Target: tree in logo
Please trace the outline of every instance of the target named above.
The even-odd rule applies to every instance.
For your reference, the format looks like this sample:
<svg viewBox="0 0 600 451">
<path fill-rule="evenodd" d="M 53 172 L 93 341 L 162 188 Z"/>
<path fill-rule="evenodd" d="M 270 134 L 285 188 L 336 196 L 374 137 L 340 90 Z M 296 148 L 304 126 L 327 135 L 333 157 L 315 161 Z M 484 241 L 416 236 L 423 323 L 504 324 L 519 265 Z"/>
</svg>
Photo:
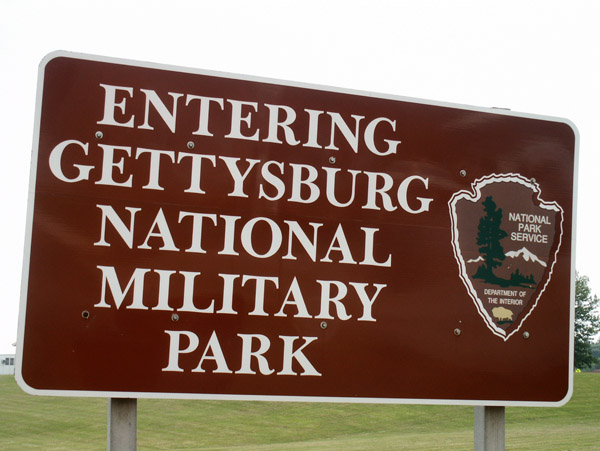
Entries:
<svg viewBox="0 0 600 451">
<path fill-rule="evenodd" d="M 507 232 L 501 229 L 502 215 L 502 209 L 497 207 L 493 200 L 492 196 L 488 196 L 483 203 L 485 215 L 480 220 L 478 228 L 477 241 L 480 253 L 483 257 L 484 263 L 480 265 L 476 273 L 473 277 L 481 279 L 488 283 L 497 283 L 501 280 L 493 274 L 493 268 L 501 266 L 506 257 L 502 246 L 500 240 L 508 236 Z"/>
</svg>

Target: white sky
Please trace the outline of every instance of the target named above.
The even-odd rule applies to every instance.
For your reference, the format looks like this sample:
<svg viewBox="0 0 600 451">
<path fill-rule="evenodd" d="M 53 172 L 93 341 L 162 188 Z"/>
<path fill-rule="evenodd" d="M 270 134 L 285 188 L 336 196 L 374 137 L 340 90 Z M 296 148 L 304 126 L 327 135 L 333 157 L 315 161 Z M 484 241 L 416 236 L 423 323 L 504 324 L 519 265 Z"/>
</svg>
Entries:
<svg viewBox="0 0 600 451">
<path fill-rule="evenodd" d="M 0 353 L 12 353 L 16 335 L 38 63 L 48 53 L 58 49 L 160 63 L 252 75 L 486 107 L 506 107 L 516 111 L 569 118 L 579 127 L 580 139 L 579 192 L 577 226 L 577 271 L 589 276 L 595 293 L 600 294 L 600 241 L 598 234 L 600 179 L 597 173 L 600 157 L 600 2 L 579 0 L 561 1 L 465 1 L 461 0 L 361 1 L 186 1 L 180 0 L 131 2 L 124 0 L 99 2 L 0 0 L 0 191 L 2 210 L 0 228 L 2 235 L 0 317 Z"/>
</svg>

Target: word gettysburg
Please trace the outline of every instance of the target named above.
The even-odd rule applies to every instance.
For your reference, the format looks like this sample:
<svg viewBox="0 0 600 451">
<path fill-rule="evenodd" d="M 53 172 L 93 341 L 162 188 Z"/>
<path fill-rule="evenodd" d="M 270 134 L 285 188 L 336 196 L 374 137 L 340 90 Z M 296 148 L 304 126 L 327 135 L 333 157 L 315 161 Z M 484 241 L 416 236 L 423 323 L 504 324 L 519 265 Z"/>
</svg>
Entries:
<svg viewBox="0 0 600 451">
<path fill-rule="evenodd" d="M 363 216 L 374 210 L 389 215 L 427 213 L 434 198 L 428 197 L 429 179 L 423 175 L 375 172 L 357 168 L 342 169 L 331 166 L 289 162 L 289 151 L 314 163 L 324 151 L 367 152 L 375 158 L 391 158 L 399 152 L 399 124 L 395 118 L 340 113 L 312 108 L 295 109 L 291 106 L 175 92 L 166 92 L 100 83 L 96 126 L 152 131 L 168 137 L 177 135 L 176 144 L 199 135 L 202 148 L 191 142 L 184 148 L 153 148 L 137 146 L 135 142 L 103 142 L 103 134 L 97 134 L 95 142 L 60 136 L 50 147 L 48 167 L 53 177 L 66 186 L 85 186 L 99 192 L 93 204 L 97 222 L 95 237 L 86 244 L 102 253 L 103 261 L 90 262 L 99 279 L 94 309 L 139 310 L 144 316 L 166 311 L 216 318 L 210 331 L 164 330 L 165 352 L 159 371 L 176 372 L 253 374 L 287 376 L 320 376 L 324 373 L 310 361 L 310 350 L 319 345 L 318 337 L 264 331 L 222 332 L 218 320 L 226 315 L 341 321 L 376 323 L 376 304 L 397 301 L 386 295 L 387 284 L 376 281 L 371 270 L 343 281 L 344 275 L 328 276 L 327 269 L 342 264 L 393 271 L 394 253 L 380 237 L 397 232 L 381 229 L 395 222 L 379 221 L 375 227 L 365 226 Z M 316 212 L 321 221 L 287 217 L 283 205 L 312 204 L 332 206 L 330 211 Z M 294 262 L 304 265 L 302 272 L 261 274 L 260 262 L 278 262 L 264 267 L 275 268 Z M 110 262 L 111 255 L 132 254 L 132 261 L 151 250 L 153 258 L 124 269 L 122 260 Z M 113 205 L 102 193 L 102 187 L 129 191 L 125 204 Z M 236 198 L 237 208 L 247 201 L 249 209 L 238 212 L 220 210 L 219 199 Z M 144 201 L 152 191 L 175 195 L 167 206 Z M 354 207 L 356 220 L 336 221 L 332 211 Z M 282 156 L 276 160 L 260 148 L 277 144 Z M 273 370 L 268 360 L 272 352 L 279 352 L 279 370 Z M 198 353 L 193 367 L 183 363 L 182 354 Z M 197 255 L 199 260 L 187 260 L 185 266 L 172 256 Z M 237 355 L 231 355 L 231 347 L 221 343 L 239 343 Z M 238 140 L 240 149 L 224 144 L 225 140 Z M 263 213 L 256 205 L 269 206 Z M 242 141 L 259 143 L 246 147 Z M 247 261 L 257 261 L 249 270 Z M 132 141 L 137 133 L 127 133 Z"/>
<path fill-rule="evenodd" d="M 227 197 L 249 198 L 249 191 L 253 198 L 274 202 L 284 198 L 290 202 L 310 204 L 324 197 L 330 205 L 337 207 L 348 207 L 356 201 L 362 202 L 362 209 L 394 211 L 399 207 L 408 213 L 417 214 L 428 210 L 433 199 L 416 196 L 410 203 L 408 191 L 413 183 L 427 190 L 429 185 L 428 179 L 415 175 L 407 177 L 396 186 L 396 181 L 387 173 L 352 170 L 345 171 L 345 182 L 350 178 L 351 192 L 349 199 L 339 200 L 334 193 L 339 183 L 339 168 L 321 167 L 321 172 L 313 166 L 304 164 L 287 164 L 273 160 L 264 162 L 254 159 L 244 159 L 222 156 L 183 152 L 156 149 L 138 148 L 133 158 L 132 147 L 98 144 L 101 161 L 97 168 L 100 176 L 93 182 L 97 185 L 164 191 L 165 187 L 160 184 L 161 168 L 164 168 L 164 156 L 169 163 L 180 165 L 185 159 L 191 162 L 187 175 L 190 185 L 184 192 L 203 195 L 207 193 L 201 188 L 202 170 L 204 160 L 217 169 L 208 176 L 222 177 L 225 172 L 230 178 L 233 186 Z M 97 159 L 89 149 L 89 144 L 74 140 L 66 140 L 55 146 L 50 155 L 49 164 L 52 174 L 58 179 L 67 183 L 90 181 L 94 165 L 83 163 Z M 132 168 L 136 162 L 145 158 L 149 160 L 149 172 L 138 186 L 134 186 Z M 286 184 L 281 177 L 286 173 L 286 169 L 292 172 L 291 183 Z M 362 199 L 356 199 L 356 192 L 364 187 L 366 194 Z M 80 161 L 66 168 L 63 164 L 65 159 Z M 260 183 L 251 186 L 250 182 L 260 178 Z M 418 204 L 417 208 L 411 207 L 416 200 Z M 256 166 L 262 167 L 257 171 Z"/>
</svg>

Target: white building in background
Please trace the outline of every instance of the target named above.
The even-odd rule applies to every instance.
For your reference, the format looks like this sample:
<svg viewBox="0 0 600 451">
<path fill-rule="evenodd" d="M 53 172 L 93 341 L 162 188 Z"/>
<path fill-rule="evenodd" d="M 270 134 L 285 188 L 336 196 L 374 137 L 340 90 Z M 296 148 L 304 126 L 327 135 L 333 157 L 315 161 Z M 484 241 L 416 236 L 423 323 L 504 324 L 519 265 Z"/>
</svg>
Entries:
<svg viewBox="0 0 600 451">
<path fill-rule="evenodd" d="M 0 354 L 0 375 L 14 375 L 15 369 L 15 354 Z"/>
</svg>

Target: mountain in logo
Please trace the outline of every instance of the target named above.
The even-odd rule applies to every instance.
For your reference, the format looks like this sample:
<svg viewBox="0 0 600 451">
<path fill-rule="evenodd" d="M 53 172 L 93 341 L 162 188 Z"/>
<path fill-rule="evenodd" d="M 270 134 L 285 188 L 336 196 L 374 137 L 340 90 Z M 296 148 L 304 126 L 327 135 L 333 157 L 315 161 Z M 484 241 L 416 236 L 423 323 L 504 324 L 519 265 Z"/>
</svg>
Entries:
<svg viewBox="0 0 600 451">
<path fill-rule="evenodd" d="M 511 258 L 518 258 L 520 257 L 527 262 L 530 261 L 537 263 L 546 268 L 547 264 L 538 258 L 535 254 L 530 251 L 525 247 L 524 247 L 519 250 L 515 251 L 509 251 L 505 253 L 505 256 Z"/>
<path fill-rule="evenodd" d="M 481 255 L 476 258 L 467 260 L 467 263 L 475 263 L 484 261 L 483 255 L 482 257 Z"/>
</svg>

